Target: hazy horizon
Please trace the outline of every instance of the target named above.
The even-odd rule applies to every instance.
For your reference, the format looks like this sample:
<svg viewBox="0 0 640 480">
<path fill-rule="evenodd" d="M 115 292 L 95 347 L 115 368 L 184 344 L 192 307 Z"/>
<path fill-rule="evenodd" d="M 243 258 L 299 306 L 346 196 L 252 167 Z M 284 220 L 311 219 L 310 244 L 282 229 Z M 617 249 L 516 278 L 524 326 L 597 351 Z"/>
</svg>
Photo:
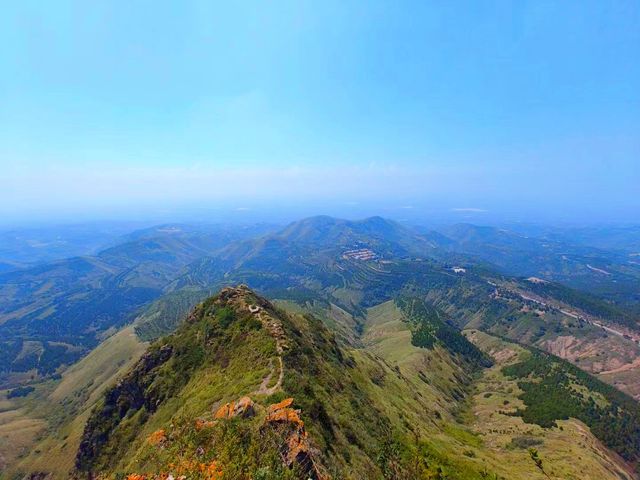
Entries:
<svg viewBox="0 0 640 480">
<path fill-rule="evenodd" d="M 3 74 L 0 78 L 0 226 L 101 220 L 170 221 L 286 221 L 317 214 L 354 218 L 375 215 L 414 222 L 461 221 L 494 224 L 502 222 L 640 223 L 640 36 L 640 3 L 627 1 L 565 3 L 517 2 L 445 3 L 342 2 L 215 5 L 194 0 L 172 6 L 149 3 L 21 2 L 6 6 L 0 26 Z"/>
</svg>

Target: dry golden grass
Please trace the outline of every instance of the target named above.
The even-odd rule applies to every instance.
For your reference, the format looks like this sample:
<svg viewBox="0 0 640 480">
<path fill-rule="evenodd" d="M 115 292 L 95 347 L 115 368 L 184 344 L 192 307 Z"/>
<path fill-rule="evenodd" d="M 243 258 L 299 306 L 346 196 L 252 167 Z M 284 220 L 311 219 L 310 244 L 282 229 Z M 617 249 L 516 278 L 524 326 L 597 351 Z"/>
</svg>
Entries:
<svg viewBox="0 0 640 480">
<path fill-rule="evenodd" d="M 15 462 L 19 457 L 29 452 L 38 435 L 43 432 L 46 426 L 46 422 L 41 419 L 31 417 L 21 408 L 15 405 L 15 408 L 6 410 L 0 413 L 0 469 Z M 5 397 L 6 392 L 3 392 L 3 406 L 9 407 L 8 402 Z"/>
<path fill-rule="evenodd" d="M 3 431 L 2 415 L 12 415 L 12 422 L 5 426 L 13 446 L 5 448 L 6 455 L 0 443 L 0 452 L 7 460 L 9 474 L 19 471 L 43 471 L 52 472 L 55 478 L 68 478 L 69 471 L 73 468 L 74 459 L 89 412 L 106 388 L 114 383 L 119 376 L 130 368 L 146 349 L 146 345 L 136 337 L 132 327 L 126 327 L 102 343 L 85 357 L 66 371 L 57 386 L 49 393 L 45 387 L 37 392 L 23 409 L 0 413 L 0 439 Z M 44 433 L 48 423 L 54 416 L 58 419 L 62 419 L 62 424 L 38 441 L 37 434 Z M 19 459 L 14 451 L 23 451 L 24 457 Z"/>
</svg>

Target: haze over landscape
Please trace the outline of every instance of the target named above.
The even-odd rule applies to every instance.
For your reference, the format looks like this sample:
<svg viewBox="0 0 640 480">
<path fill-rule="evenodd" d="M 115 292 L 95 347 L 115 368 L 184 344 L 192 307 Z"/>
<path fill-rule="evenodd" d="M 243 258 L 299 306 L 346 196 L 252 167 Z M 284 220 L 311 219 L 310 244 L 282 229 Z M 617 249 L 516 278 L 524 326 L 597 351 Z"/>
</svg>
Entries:
<svg viewBox="0 0 640 480">
<path fill-rule="evenodd" d="M 3 5 L 0 31 L 0 480 L 640 480 L 640 4 L 636 1 L 532 2 L 210 2 L 194 0 L 183 2 L 15 2 Z"/>
<path fill-rule="evenodd" d="M 3 74 L 0 83 L 1 204 L 3 223 L 58 219 L 136 217 L 169 211 L 179 218 L 191 209 L 236 211 L 267 206 L 305 205 L 307 213 L 337 213 L 356 204 L 370 214 L 390 212 L 401 218 L 403 207 L 415 207 L 421 215 L 453 213 L 458 209 L 489 210 L 498 218 L 577 221 L 638 221 L 640 90 L 638 7 L 637 2 L 490 2 L 460 3 L 328 2 L 266 4 L 190 2 L 178 5 L 143 2 L 15 2 L 5 7 L 0 23 Z M 302 216 L 293 209 L 287 220 Z"/>
</svg>

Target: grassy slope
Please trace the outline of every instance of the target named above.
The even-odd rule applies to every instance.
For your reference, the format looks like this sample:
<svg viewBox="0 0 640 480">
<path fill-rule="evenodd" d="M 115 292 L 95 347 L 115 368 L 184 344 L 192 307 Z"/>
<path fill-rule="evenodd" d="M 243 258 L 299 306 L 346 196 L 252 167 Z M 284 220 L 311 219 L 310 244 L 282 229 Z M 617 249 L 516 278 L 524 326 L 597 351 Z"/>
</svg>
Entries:
<svg viewBox="0 0 640 480">
<path fill-rule="evenodd" d="M 389 301 L 368 310 L 367 321 L 364 332 L 363 339 L 366 346 L 366 350 L 381 358 L 394 368 L 396 367 L 403 373 L 423 387 L 423 393 L 432 405 L 437 405 L 440 410 L 445 411 L 452 400 L 461 399 L 464 394 L 462 381 L 470 382 L 470 378 L 451 359 L 448 353 L 439 346 L 432 351 L 411 345 L 411 332 L 408 325 L 403 320 L 403 314 L 396 306 L 393 301 Z"/>
<path fill-rule="evenodd" d="M 601 379 L 640 399 L 640 382 L 637 373 L 640 367 L 636 361 L 640 352 L 637 342 L 625 337 L 606 332 L 600 327 L 586 321 L 579 321 L 575 316 L 579 315 L 601 323 L 608 324 L 606 320 L 591 316 L 574 307 L 559 300 L 538 296 L 530 287 L 533 282 L 494 279 L 499 285 L 494 291 L 481 291 L 475 286 L 469 286 L 458 291 L 453 290 L 454 295 L 441 297 L 439 292 L 433 291 L 428 295 L 433 302 L 455 318 L 460 328 L 479 329 L 494 335 L 505 337 L 540 348 L 570 361 L 588 373 L 599 375 Z M 520 294 L 546 302 L 546 306 L 524 298 Z M 568 315 L 560 310 L 579 313 Z M 611 372 L 601 376 L 601 372 Z"/>
<path fill-rule="evenodd" d="M 46 423 L 43 419 L 33 417 L 23 405 L 23 401 L 6 400 L 6 392 L 0 392 L 0 470 L 6 466 L 11 464 L 31 448 L 38 434 L 42 432 L 45 427 Z"/>
<path fill-rule="evenodd" d="M 443 418 L 435 430 L 430 424 L 425 427 L 434 448 L 453 458 L 451 468 L 458 462 L 476 464 L 478 469 L 484 467 L 509 479 L 525 479 L 546 478 L 536 468 L 525 448 L 513 447 L 512 440 L 519 437 L 533 437 L 544 442 L 537 447 L 552 478 L 573 479 L 605 479 L 634 478 L 627 465 L 616 455 L 602 445 L 583 423 L 573 419 L 561 422 L 562 428 L 544 429 L 536 425 L 525 424 L 521 418 L 500 414 L 502 410 L 519 406 L 517 382 L 506 379 L 500 370 L 507 363 L 516 361 L 520 354 L 526 354 L 525 350 L 514 344 L 507 343 L 476 330 L 471 337 L 479 347 L 493 355 L 496 365 L 484 371 L 483 376 L 474 383 L 472 402 L 452 402 L 458 406 L 456 420 L 446 414 L 447 410 L 451 411 L 451 400 L 442 402 L 442 398 L 429 399 L 428 405 L 436 405 L 439 399 Z M 456 370 L 446 361 L 446 356 L 440 357 L 440 363 L 433 363 L 439 351 L 427 351 L 410 345 L 410 334 L 400 312 L 391 301 L 378 306 L 370 309 L 364 337 L 367 348 L 390 364 L 398 367 L 414 391 L 428 398 L 429 392 L 436 397 L 447 385 L 439 384 L 436 390 L 432 386 L 437 378 L 442 381 Z M 420 381 L 420 371 L 429 361 L 431 368 L 425 373 L 429 376 L 430 384 Z M 402 392 L 402 388 L 395 385 L 394 390 Z"/>
<path fill-rule="evenodd" d="M 434 475 L 440 468 L 451 478 L 476 479 L 484 469 L 511 479 L 545 478 L 536 469 L 525 449 L 509 446 L 514 438 L 525 436 L 540 439 L 545 443 L 537 447 L 552 478 L 630 478 L 623 463 L 598 443 L 582 423 L 572 420 L 561 422 L 562 428 L 546 429 L 523 423 L 521 419 L 499 413 L 507 399 L 513 407 L 519 404 L 517 382 L 508 380 L 500 373 L 511 349 L 517 353 L 521 348 L 476 332 L 472 338 L 479 346 L 493 354 L 498 363 L 476 381 L 440 346 L 432 350 L 411 346 L 411 333 L 402 313 L 392 301 L 368 309 L 359 348 L 346 348 L 340 361 L 328 332 L 318 323 L 298 313 L 286 316 L 285 324 L 288 336 L 295 339 L 296 347 L 285 358 L 285 390 L 272 397 L 251 395 L 261 408 L 288 395 L 294 396 L 315 444 L 323 454 L 323 461 L 330 472 L 347 472 L 343 478 L 382 478 L 376 461 L 387 440 L 397 442 L 404 461 L 419 461 L 422 475 Z M 256 390 L 269 369 L 269 359 L 273 354 L 273 339 L 262 331 L 251 334 L 189 380 L 180 391 L 138 427 L 131 425 L 133 435 L 124 442 L 126 453 L 113 456 L 121 460 L 110 464 L 110 471 L 151 471 L 170 459 L 161 456 L 195 449 L 193 423 L 196 418 L 210 419 L 212 410 L 219 405 Z M 111 382 L 139 357 L 143 347 L 136 339 L 130 327 L 108 340 L 76 366 L 70 369 L 56 388 L 47 390 L 45 398 L 70 403 L 80 414 L 74 421 L 65 423 L 58 434 L 47 437 L 18 465 L 25 471 L 52 470 L 56 478 L 66 478 L 88 413 L 87 407 L 103 392 L 93 386 Z M 164 452 L 150 447 L 145 440 L 153 431 L 173 425 L 178 441 Z M 219 432 L 210 434 L 230 447 L 215 452 L 216 457 L 231 463 L 237 438 Z M 352 319 L 345 321 L 343 312 L 331 307 L 327 316 L 347 327 Z M 261 427 L 255 419 L 245 425 L 235 426 L 248 435 Z M 325 412 L 331 426 L 328 430 L 317 415 L 318 408 Z M 111 365 L 110 371 L 103 371 L 104 365 Z M 226 364 L 221 370 L 219 360 Z"/>
<path fill-rule="evenodd" d="M 301 305 L 291 300 L 275 300 L 274 303 L 287 311 L 295 313 L 310 313 L 322 320 L 325 326 L 335 334 L 338 341 L 343 345 L 350 345 L 352 346 L 360 344 L 360 330 L 362 326 L 358 319 L 342 308 L 332 303 L 328 303 L 317 301 L 308 301 Z"/>
<path fill-rule="evenodd" d="M 289 395 L 295 399 L 324 468 L 336 478 L 382 478 L 385 471 L 385 478 L 427 478 L 444 469 L 454 478 L 477 478 L 483 465 L 458 454 L 468 444 L 478 445 L 478 440 L 471 433 L 453 423 L 450 406 L 463 397 L 459 382 L 467 375 L 442 348 L 430 351 L 412 347 L 404 325 L 396 316 L 395 331 L 402 334 L 402 340 L 391 350 L 408 353 L 386 359 L 367 349 L 341 350 L 324 326 L 312 317 L 269 310 L 285 329 L 288 346 L 284 355 L 285 375 L 281 392 L 269 399 L 253 393 L 269 370 L 269 361 L 273 353 L 273 342 L 264 330 L 252 328 L 251 315 L 238 309 L 237 319 L 228 326 L 221 326 L 220 305 L 206 301 L 195 320 L 182 326 L 175 335 L 160 341 L 174 352 L 191 352 L 199 348 L 192 340 L 206 338 L 205 331 L 216 331 L 192 372 L 179 376 L 176 372 L 186 361 L 185 353 L 171 353 L 172 357 L 146 374 L 144 369 L 129 377 L 131 382 L 142 382 L 153 406 L 158 384 L 175 391 L 151 413 L 135 407 L 119 421 L 107 407 L 99 409 L 104 418 L 94 417 L 86 438 L 100 438 L 99 430 L 109 421 L 109 441 L 96 453 L 87 452 L 86 460 L 93 470 L 109 474 L 159 471 L 173 462 L 192 462 L 198 446 L 204 446 L 204 458 L 219 460 L 226 471 L 253 475 L 265 459 L 252 456 L 265 433 L 256 420 L 219 424 L 203 437 L 192 430 L 196 419 L 211 419 L 211 411 L 221 404 L 249 393 L 256 402 L 259 413 L 271 402 Z M 145 441 L 157 429 L 165 429 L 170 440 L 161 450 Z M 387 325 L 385 309 L 394 315 L 393 305 L 385 305 L 370 315 Z M 228 436 L 229 429 L 242 431 L 244 456 L 236 453 L 237 436 Z M 186 385 L 177 385 L 175 378 L 188 378 Z M 163 350 L 158 343 L 154 352 Z M 262 457 L 271 458 L 267 450 Z M 114 397 L 115 406 L 122 402 Z M 127 387 L 123 391 L 138 391 Z"/>
<path fill-rule="evenodd" d="M 269 359 L 273 354 L 275 345 L 271 337 L 263 331 L 254 331 L 245 336 L 242 331 L 233 336 L 234 355 L 225 356 L 225 367 L 221 369 L 219 364 L 213 363 L 197 369 L 197 374 L 192 375 L 186 384 L 139 427 L 135 424 L 124 424 L 116 434 L 118 439 L 127 439 L 122 444 L 109 447 L 125 454 L 110 457 L 107 461 L 109 470 L 131 472 L 156 470 L 167 458 L 157 456 L 150 452 L 145 439 L 153 432 L 162 428 L 166 429 L 170 424 L 182 426 L 186 428 L 198 418 L 210 417 L 212 409 L 226 402 L 234 400 L 257 389 L 263 378 L 269 373 Z"/>
<path fill-rule="evenodd" d="M 494 453 L 499 463 L 491 465 L 497 470 L 508 473 L 508 478 L 545 478 L 535 467 L 525 446 L 528 442 L 537 449 L 547 472 L 552 478 L 573 479 L 628 479 L 635 478 L 628 465 L 618 456 L 603 446 L 590 432 L 587 426 L 575 419 L 558 422 L 558 428 L 543 429 L 537 425 L 524 423 L 522 418 L 503 414 L 525 405 L 517 398 L 521 393 L 516 381 L 506 378 L 500 370 L 505 366 L 516 362 L 530 355 L 528 351 L 516 345 L 476 330 L 469 330 L 466 335 L 479 347 L 492 355 L 496 363 L 492 368 L 486 370 L 476 386 L 472 411 L 473 415 L 472 428 L 482 439 L 487 449 Z"/>
<path fill-rule="evenodd" d="M 208 296 L 206 291 L 198 290 L 183 289 L 179 291 L 166 294 L 154 302 L 139 315 L 134 321 L 134 326 L 136 334 L 142 339 L 146 341 L 151 341 L 162 336 L 169 334 L 174 331 L 179 323 L 189 312 L 194 306 Z"/>
<path fill-rule="evenodd" d="M 108 387 L 139 358 L 146 348 L 146 344 L 139 341 L 132 327 L 126 327 L 102 343 L 88 355 L 65 372 L 61 381 L 40 386 L 31 398 L 18 401 L 6 401 L 7 408 L 16 408 L 19 403 L 25 404 L 20 411 L 20 420 L 28 427 L 24 429 L 12 424 L 4 425 L 7 437 L 6 441 L 0 444 L 0 454 L 15 462 L 17 453 L 24 449 L 24 454 L 11 469 L 4 473 L 9 479 L 14 471 L 51 471 L 59 478 L 66 478 L 72 467 L 84 426 L 90 410 Z M 40 440 L 33 433 L 37 432 L 43 436 Z"/>
</svg>

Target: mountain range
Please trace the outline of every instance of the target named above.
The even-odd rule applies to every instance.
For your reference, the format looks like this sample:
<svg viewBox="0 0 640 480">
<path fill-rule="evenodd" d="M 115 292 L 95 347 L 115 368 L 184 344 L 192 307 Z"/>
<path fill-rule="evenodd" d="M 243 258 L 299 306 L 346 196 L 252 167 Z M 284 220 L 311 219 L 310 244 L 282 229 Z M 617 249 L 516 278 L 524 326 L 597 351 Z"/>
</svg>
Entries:
<svg viewBox="0 0 640 480">
<path fill-rule="evenodd" d="M 7 478 L 67 478 L 70 474 L 82 478 L 169 478 L 367 478 L 636 478 L 640 432 L 636 399 L 640 396 L 636 271 L 629 251 L 579 244 L 467 224 L 425 231 L 378 217 L 355 221 L 313 216 L 281 228 L 165 225 L 131 233 L 94 255 L 55 261 L 0 274 L 2 354 L 0 368 L 5 397 L 0 425 L 0 452 Z M 593 274 L 606 277 L 598 288 L 581 288 Z"/>
</svg>

